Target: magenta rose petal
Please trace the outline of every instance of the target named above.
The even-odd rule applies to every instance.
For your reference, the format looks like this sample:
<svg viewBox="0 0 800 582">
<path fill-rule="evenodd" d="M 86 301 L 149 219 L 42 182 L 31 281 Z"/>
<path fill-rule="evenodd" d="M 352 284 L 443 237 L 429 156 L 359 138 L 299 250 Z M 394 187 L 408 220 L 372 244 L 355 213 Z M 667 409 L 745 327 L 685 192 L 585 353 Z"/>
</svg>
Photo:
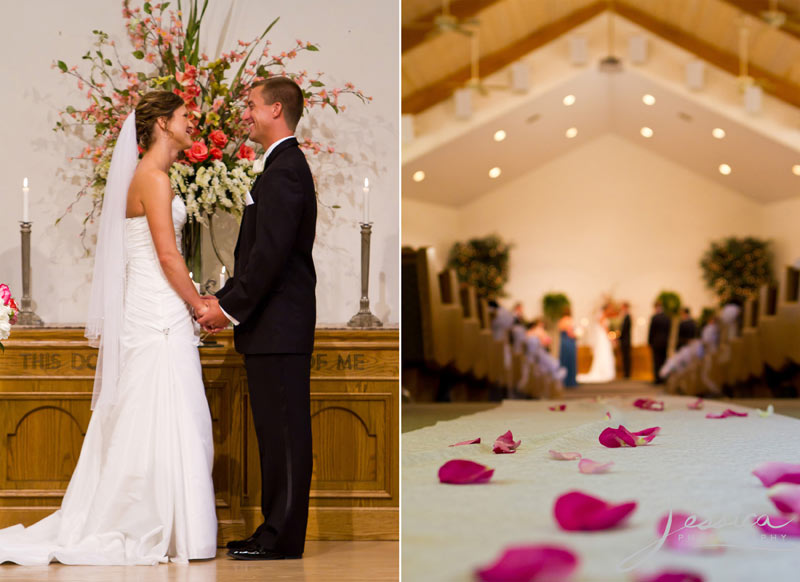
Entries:
<svg viewBox="0 0 800 582">
<path fill-rule="evenodd" d="M 687 408 L 693 410 L 699 410 L 703 408 L 703 402 L 704 402 L 702 398 L 698 398 L 697 400 L 691 403 L 687 404 Z"/>
<path fill-rule="evenodd" d="M 581 459 L 581 454 L 576 452 L 561 452 L 553 450 L 549 450 L 550 457 L 557 460 L 574 460 Z"/>
<path fill-rule="evenodd" d="M 766 462 L 760 464 L 753 470 L 753 474 L 760 479 L 764 486 L 769 487 L 778 483 L 791 483 L 800 484 L 800 464 L 781 462 Z"/>
<path fill-rule="evenodd" d="M 778 510 L 784 513 L 788 513 L 800 515 L 800 485 L 787 483 L 780 483 L 770 488 L 768 496 Z"/>
<path fill-rule="evenodd" d="M 747 412 L 740 413 L 732 410 L 733 409 L 727 409 L 720 414 L 707 413 L 706 418 L 713 419 L 721 419 L 731 417 L 731 416 L 744 417 L 748 416 Z"/>
<path fill-rule="evenodd" d="M 647 410 L 664 411 L 664 402 L 648 398 L 641 398 L 634 401 L 633 405 L 638 408 Z"/>
<path fill-rule="evenodd" d="M 718 539 L 714 529 L 701 529 L 697 527 L 689 527 L 697 524 L 701 524 L 705 521 L 695 514 L 676 512 L 672 514 L 672 520 L 664 544 L 667 548 L 678 551 L 689 552 L 704 550 L 720 551 L 724 548 L 717 547 Z M 657 534 L 660 538 L 664 536 L 669 520 L 669 514 L 665 514 L 658 522 L 656 528 Z"/>
<path fill-rule="evenodd" d="M 495 470 L 470 460 L 457 459 L 446 462 L 438 471 L 438 477 L 441 483 L 454 484 L 475 484 L 488 483 Z"/>
<path fill-rule="evenodd" d="M 497 454 L 507 454 L 514 453 L 521 443 L 521 440 L 515 442 L 511 431 L 510 430 L 497 438 L 493 446 L 493 452 Z"/>
<path fill-rule="evenodd" d="M 492 565 L 476 570 L 479 580 L 486 582 L 567 582 L 575 571 L 578 565 L 578 556 L 567 548 L 555 546 L 539 545 L 509 546 Z"/>
<path fill-rule="evenodd" d="M 562 405 L 552 406 L 548 407 L 550 411 L 565 411 L 566 409 L 566 404 L 560 404 Z"/>
<path fill-rule="evenodd" d="M 689 571 L 667 570 L 662 570 L 662 571 L 646 575 L 637 575 L 636 582 L 704 582 L 704 577 L 700 574 Z"/>
<path fill-rule="evenodd" d="M 617 504 L 613 504 L 578 491 L 572 491 L 560 496 L 554 504 L 554 517 L 562 529 L 570 531 L 596 531 L 608 529 L 620 524 L 630 515 L 637 505 L 634 501 Z"/>
<path fill-rule="evenodd" d="M 613 465 L 613 462 L 601 463 L 585 458 L 579 461 L 578 466 L 579 471 L 584 474 L 598 474 L 607 473 Z"/>
<path fill-rule="evenodd" d="M 599 437 L 599 442 L 603 445 L 609 448 L 616 448 L 628 446 L 633 447 L 650 443 L 660 431 L 660 427 L 653 427 L 632 433 L 621 425 L 616 429 L 609 427 L 603 430 Z"/>
<path fill-rule="evenodd" d="M 760 517 L 754 525 L 767 534 L 780 536 L 783 535 L 794 538 L 800 538 L 800 519 L 797 515 L 791 516 L 772 515 L 767 517 L 767 521 Z"/>
<path fill-rule="evenodd" d="M 476 444 L 480 444 L 481 440 L 479 436 L 478 438 L 473 439 L 456 443 L 454 444 L 449 445 L 449 447 L 460 446 L 465 445 Z"/>
</svg>

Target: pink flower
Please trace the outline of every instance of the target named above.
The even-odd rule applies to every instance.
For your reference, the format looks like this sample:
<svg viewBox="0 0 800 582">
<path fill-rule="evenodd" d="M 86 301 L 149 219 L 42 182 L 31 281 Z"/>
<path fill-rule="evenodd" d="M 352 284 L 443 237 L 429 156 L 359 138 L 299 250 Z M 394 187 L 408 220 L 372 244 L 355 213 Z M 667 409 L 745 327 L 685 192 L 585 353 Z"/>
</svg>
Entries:
<svg viewBox="0 0 800 582">
<path fill-rule="evenodd" d="M 222 150 L 216 147 L 214 147 L 210 149 L 209 153 L 212 158 L 216 160 L 220 160 L 223 158 L 223 154 Z"/>
<path fill-rule="evenodd" d="M 253 149 L 243 143 L 240 147 L 239 151 L 237 153 L 236 157 L 240 159 L 247 159 L 251 161 L 255 159 L 255 153 Z"/>
<path fill-rule="evenodd" d="M 449 461 L 440 467 L 438 473 L 438 477 L 441 483 L 456 484 L 476 484 L 487 483 L 493 475 L 494 470 L 473 461 L 457 459 Z"/>
<path fill-rule="evenodd" d="M 209 135 L 209 139 L 213 144 L 219 148 L 223 148 L 228 142 L 228 138 L 223 131 L 218 129 L 213 131 Z"/>
<path fill-rule="evenodd" d="M 704 582 L 705 578 L 701 575 L 690 571 L 666 570 L 661 570 L 663 571 L 648 575 L 638 575 L 635 580 L 638 582 Z"/>
<path fill-rule="evenodd" d="M 638 504 L 634 501 L 617 504 L 613 504 L 578 491 L 572 491 L 560 496 L 556 501 L 554 507 L 554 516 L 561 528 L 568 531 L 595 531 L 609 529 L 620 524 L 629 517 Z"/>
<path fill-rule="evenodd" d="M 616 429 L 609 427 L 602 431 L 599 437 L 599 442 L 603 445 L 609 448 L 615 448 L 627 446 L 634 447 L 650 443 L 660 431 L 660 427 L 653 427 L 634 433 L 627 430 L 624 426 L 621 425 Z"/>
<path fill-rule="evenodd" d="M 576 452 L 560 452 L 552 450 L 549 450 L 550 457 L 557 460 L 575 460 L 581 458 L 581 454 Z"/>
<path fill-rule="evenodd" d="M 6 284 L 0 284 L 0 300 L 2 300 L 3 304 L 7 306 L 11 298 L 11 294 L 10 289 Z"/>
<path fill-rule="evenodd" d="M 578 566 L 578 558 L 576 554 L 564 547 L 541 545 L 511 546 L 505 549 L 500 557 L 491 565 L 477 570 L 476 575 L 482 582 L 566 582 L 571 578 Z"/>
<path fill-rule="evenodd" d="M 192 145 L 190 149 L 184 150 L 187 159 L 193 163 L 199 163 L 205 161 L 210 153 L 205 143 L 202 141 L 195 141 Z"/>
<path fill-rule="evenodd" d="M 475 444 L 479 444 L 481 441 L 480 437 L 473 439 L 456 443 L 454 444 L 449 445 L 449 447 L 459 446 L 466 445 Z"/>
<path fill-rule="evenodd" d="M 766 487 L 770 487 L 778 483 L 791 483 L 800 484 L 800 464 L 796 464 L 783 462 L 765 462 L 758 465 L 752 472 L 762 483 Z"/>
<path fill-rule="evenodd" d="M 708 413 L 705 418 L 712 419 L 721 419 L 731 417 L 731 416 L 744 417 L 748 416 L 748 413 L 744 412 L 745 413 L 740 413 L 736 412 L 731 409 L 726 409 L 723 413 L 719 414 Z"/>
<path fill-rule="evenodd" d="M 521 440 L 515 442 L 511 431 L 510 430 L 496 438 L 493 448 L 493 452 L 497 454 L 509 454 L 514 453 L 521 443 Z"/>
<path fill-rule="evenodd" d="M 694 514 L 670 512 L 661 517 L 657 524 L 656 529 L 659 538 L 664 538 L 664 545 L 670 549 L 683 552 L 691 552 L 701 550 L 711 550 L 718 551 L 724 548 L 716 547 L 719 542 L 714 530 L 706 527 L 706 522 Z"/>
<path fill-rule="evenodd" d="M 586 474 L 594 474 L 607 473 L 613 465 L 613 462 L 603 464 L 589 459 L 583 458 L 578 463 L 579 472 Z"/>
<path fill-rule="evenodd" d="M 647 410 L 664 411 L 664 402 L 648 398 L 641 398 L 634 401 L 633 405 L 638 408 Z"/>
</svg>

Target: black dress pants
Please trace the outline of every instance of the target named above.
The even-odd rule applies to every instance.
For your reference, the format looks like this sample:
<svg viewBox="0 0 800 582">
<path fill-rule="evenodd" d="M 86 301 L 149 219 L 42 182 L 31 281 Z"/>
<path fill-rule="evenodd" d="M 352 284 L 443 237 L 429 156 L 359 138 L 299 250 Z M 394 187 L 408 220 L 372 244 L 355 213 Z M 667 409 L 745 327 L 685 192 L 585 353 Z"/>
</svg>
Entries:
<svg viewBox="0 0 800 582">
<path fill-rule="evenodd" d="M 620 343 L 620 349 L 623 367 L 624 378 L 630 378 L 631 372 L 631 343 Z"/>
<path fill-rule="evenodd" d="M 245 356 L 251 409 L 260 452 L 262 489 L 261 499 L 264 522 L 255 532 L 255 539 L 265 548 L 288 555 L 299 555 L 303 553 L 307 523 L 310 485 L 312 470 L 312 442 L 310 412 L 310 354 L 258 354 Z"/>
<path fill-rule="evenodd" d="M 664 382 L 659 373 L 660 370 L 666 361 L 667 357 L 667 346 L 662 347 L 652 347 L 653 370 L 654 380 L 654 384 L 660 384 Z"/>
</svg>

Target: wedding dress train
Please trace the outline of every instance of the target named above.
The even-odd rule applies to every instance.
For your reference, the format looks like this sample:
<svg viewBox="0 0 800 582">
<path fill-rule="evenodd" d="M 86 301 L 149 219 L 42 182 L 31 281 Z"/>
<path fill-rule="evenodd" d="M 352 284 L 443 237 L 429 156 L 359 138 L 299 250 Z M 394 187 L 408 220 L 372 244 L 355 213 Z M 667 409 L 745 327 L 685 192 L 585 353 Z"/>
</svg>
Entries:
<svg viewBox="0 0 800 582">
<path fill-rule="evenodd" d="M 616 366 L 612 344 L 608 337 L 606 328 L 604 324 L 604 319 L 597 319 L 590 329 L 589 343 L 592 348 L 593 356 L 592 363 L 589 372 L 585 374 L 578 374 L 577 379 L 579 383 L 599 383 L 610 382 L 616 378 Z"/>
<path fill-rule="evenodd" d="M 54 560 L 66 564 L 107 565 L 134 565 L 215 557 L 217 526 L 212 478 L 213 448 L 211 420 L 203 385 L 194 324 L 187 307 L 171 287 L 160 267 L 145 216 L 126 219 L 127 278 L 117 402 L 107 408 L 98 408 L 92 413 L 80 456 L 59 510 L 26 529 L 21 524 L 0 531 L 0 563 L 8 561 L 23 565 L 44 565 Z M 178 243 L 187 212 L 181 199 L 173 198 L 172 210 Z"/>
</svg>

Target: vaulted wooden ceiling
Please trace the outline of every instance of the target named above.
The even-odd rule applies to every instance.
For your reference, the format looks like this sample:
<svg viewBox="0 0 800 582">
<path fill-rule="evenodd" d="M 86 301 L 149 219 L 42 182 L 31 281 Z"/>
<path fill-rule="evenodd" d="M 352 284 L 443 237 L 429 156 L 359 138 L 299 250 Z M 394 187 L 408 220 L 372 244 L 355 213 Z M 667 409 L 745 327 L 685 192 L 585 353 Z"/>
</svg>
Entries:
<svg viewBox="0 0 800 582">
<path fill-rule="evenodd" d="M 768 8 L 768 0 L 603 0 L 450 0 L 449 11 L 457 19 L 476 19 L 480 37 L 480 76 L 484 77 L 501 69 L 533 50 L 550 42 L 609 8 L 651 33 L 681 47 L 713 65 L 734 75 L 739 73 L 739 31 L 743 17 L 750 31 L 749 54 L 749 73 L 769 93 L 800 108 L 800 26 L 779 28 L 771 26 L 760 18 L 760 13 Z M 467 35 L 449 31 L 432 34 L 435 19 L 442 13 L 442 0 L 402 0 L 402 113 L 419 113 L 447 98 L 470 77 L 470 44 Z M 791 22 L 800 23 L 800 0 L 782 0 L 777 6 L 788 14 Z"/>
</svg>

